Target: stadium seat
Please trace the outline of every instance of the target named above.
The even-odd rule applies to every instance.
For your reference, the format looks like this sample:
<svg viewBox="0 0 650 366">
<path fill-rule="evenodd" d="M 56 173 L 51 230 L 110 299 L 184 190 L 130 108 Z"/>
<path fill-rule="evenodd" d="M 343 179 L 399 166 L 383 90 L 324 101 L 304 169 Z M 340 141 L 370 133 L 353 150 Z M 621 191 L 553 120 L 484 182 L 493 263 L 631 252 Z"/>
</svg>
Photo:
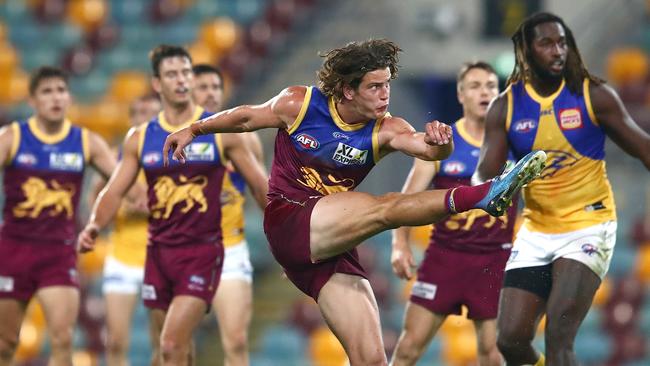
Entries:
<svg viewBox="0 0 650 366">
<path fill-rule="evenodd" d="M 231 49 L 237 43 L 239 29 L 236 23 L 232 19 L 225 17 L 221 17 L 200 25 L 199 37 L 201 42 L 209 47 L 217 54 L 221 54 Z"/>
<path fill-rule="evenodd" d="M 645 80 L 648 74 L 648 59 L 645 53 L 641 49 L 633 47 L 615 49 L 608 55 L 606 68 L 608 80 L 619 86 L 635 80 Z"/>
<path fill-rule="evenodd" d="M 79 76 L 87 75 L 90 72 L 94 65 L 95 54 L 92 49 L 84 45 L 79 45 L 68 50 L 63 54 L 61 63 L 63 68 L 72 75 Z"/>
<path fill-rule="evenodd" d="M 612 341 L 608 334 L 602 331 L 584 332 L 581 330 L 577 336 L 575 341 L 574 348 L 578 361 L 585 364 L 591 364 L 600 360 L 607 359 L 613 352 L 613 346 Z"/>
<path fill-rule="evenodd" d="M 4 79 L 0 84 L 0 104 L 10 105 L 18 103 L 26 98 L 28 94 L 28 90 L 29 76 L 21 70 L 16 70 L 6 75 L 2 74 Z"/>
<path fill-rule="evenodd" d="M 345 366 L 347 362 L 347 357 L 341 343 L 327 327 L 323 326 L 314 331 L 309 337 L 309 353 L 313 366 Z"/>
<path fill-rule="evenodd" d="M 109 96 L 115 99 L 117 102 L 128 103 L 150 92 L 151 89 L 148 75 L 137 71 L 122 71 L 115 74 L 109 87 Z"/>
<path fill-rule="evenodd" d="M 282 363 L 291 364 L 295 364 L 295 360 L 304 360 L 304 355 L 307 348 L 307 341 L 305 337 L 294 328 L 283 325 L 275 325 L 266 329 L 263 334 L 260 346 L 260 352 L 267 360 L 276 362 L 276 364 Z"/>
<path fill-rule="evenodd" d="M 105 0 L 71 0 L 68 5 L 68 10 L 67 15 L 69 20 L 73 23 L 79 26 L 87 32 L 92 30 L 104 22 L 108 15 L 108 5 Z"/>
<path fill-rule="evenodd" d="M 113 23 L 106 23 L 99 26 L 87 35 L 87 43 L 95 52 L 113 47 L 119 41 L 120 31 L 119 27 Z"/>
<path fill-rule="evenodd" d="M 66 10 L 66 0 L 33 0 L 29 2 L 33 12 L 38 20 L 42 23 L 58 23 L 64 18 Z"/>
</svg>

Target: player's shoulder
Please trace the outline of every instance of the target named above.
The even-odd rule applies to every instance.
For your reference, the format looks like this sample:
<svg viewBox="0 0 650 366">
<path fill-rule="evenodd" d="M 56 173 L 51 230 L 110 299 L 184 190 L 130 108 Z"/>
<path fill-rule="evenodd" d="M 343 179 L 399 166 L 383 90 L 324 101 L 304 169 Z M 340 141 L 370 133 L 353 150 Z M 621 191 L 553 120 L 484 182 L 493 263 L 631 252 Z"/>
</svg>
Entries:
<svg viewBox="0 0 650 366">
<path fill-rule="evenodd" d="M 617 103 L 619 97 L 616 91 L 610 86 L 604 82 L 597 82 L 589 81 L 589 85 L 588 90 L 592 105 L 595 107 L 601 105 L 608 105 L 613 103 Z"/>
<path fill-rule="evenodd" d="M 388 113 L 382 118 L 378 119 L 378 121 L 381 125 L 380 130 L 400 130 L 409 129 L 415 131 L 415 129 L 403 118 L 398 116 L 394 116 Z"/>
</svg>

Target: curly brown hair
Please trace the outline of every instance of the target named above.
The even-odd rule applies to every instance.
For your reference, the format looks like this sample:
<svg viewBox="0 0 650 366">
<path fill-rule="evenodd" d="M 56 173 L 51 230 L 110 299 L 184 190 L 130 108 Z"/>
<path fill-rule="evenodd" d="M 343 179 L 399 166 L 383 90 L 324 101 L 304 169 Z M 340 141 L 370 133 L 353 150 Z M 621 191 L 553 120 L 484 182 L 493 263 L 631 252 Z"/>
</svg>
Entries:
<svg viewBox="0 0 650 366">
<path fill-rule="evenodd" d="M 391 73 L 391 79 L 396 79 L 398 72 L 398 54 L 403 50 L 393 42 L 385 39 L 373 39 L 362 42 L 351 42 L 341 48 L 337 48 L 319 55 L 325 59 L 321 68 L 317 73 L 319 89 L 328 97 L 333 97 L 337 100 L 343 100 L 343 87 L 347 85 L 355 89 L 359 86 L 364 75 L 368 72 L 381 69 L 389 68 Z"/>
<path fill-rule="evenodd" d="M 582 94 L 582 85 L 585 78 L 591 79 L 589 80 L 598 85 L 605 81 L 593 75 L 589 72 L 584 64 L 571 30 L 560 17 L 550 13 L 541 12 L 532 15 L 523 21 L 515 32 L 512 37 L 515 52 L 516 64 L 506 83 L 508 85 L 521 81 L 528 82 L 532 76 L 532 57 L 531 45 L 534 38 L 534 28 L 538 25 L 543 23 L 554 22 L 560 24 L 565 31 L 568 48 L 568 52 L 563 76 L 569 89 L 574 93 L 580 95 Z"/>
</svg>

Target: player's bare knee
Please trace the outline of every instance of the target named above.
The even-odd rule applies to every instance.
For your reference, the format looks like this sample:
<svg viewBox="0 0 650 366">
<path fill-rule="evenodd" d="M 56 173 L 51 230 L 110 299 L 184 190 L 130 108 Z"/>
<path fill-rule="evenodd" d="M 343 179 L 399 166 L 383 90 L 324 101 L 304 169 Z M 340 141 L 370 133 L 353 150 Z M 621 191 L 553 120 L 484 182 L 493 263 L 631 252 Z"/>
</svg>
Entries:
<svg viewBox="0 0 650 366">
<path fill-rule="evenodd" d="M 395 357 L 398 365 L 406 364 L 409 365 L 414 364 L 419 358 L 422 352 L 422 347 L 413 340 L 408 337 L 402 337 L 399 341 L 395 350 Z"/>
<path fill-rule="evenodd" d="M 387 366 L 387 361 L 385 355 L 381 352 L 361 352 L 356 355 L 350 355 L 350 365 L 353 366 Z"/>
<path fill-rule="evenodd" d="M 514 352 L 518 352 L 533 340 L 524 339 L 528 337 L 523 337 L 515 332 L 509 332 L 505 331 L 503 332 L 499 332 L 497 339 L 497 347 L 500 352 L 507 358 L 508 355 Z"/>
<path fill-rule="evenodd" d="M 160 343 L 159 351 L 161 355 L 163 360 L 176 359 L 178 358 L 180 354 L 184 351 L 184 345 L 177 340 L 170 337 L 171 338 L 161 338 Z"/>
<path fill-rule="evenodd" d="M 127 347 L 126 338 L 120 337 L 108 336 L 106 343 L 106 351 L 111 354 L 116 355 L 121 355 L 127 353 Z"/>
<path fill-rule="evenodd" d="M 235 332 L 231 332 L 228 336 L 224 338 L 224 349 L 227 354 L 241 354 L 246 352 L 248 348 L 248 341 L 246 332 L 242 331 Z"/>
<path fill-rule="evenodd" d="M 377 206 L 373 210 L 376 214 L 376 218 L 377 222 L 384 230 L 388 229 L 392 229 L 396 228 L 400 226 L 398 219 L 395 215 L 396 211 L 395 208 L 399 203 L 399 198 L 404 195 L 399 193 L 391 192 L 378 197 L 378 202 Z"/>
<path fill-rule="evenodd" d="M 577 332 L 578 324 L 574 326 L 564 318 L 563 322 L 558 320 L 554 321 L 550 319 L 547 322 L 545 330 L 545 343 L 551 347 L 572 348 L 574 343 L 575 336 Z"/>
<path fill-rule="evenodd" d="M 62 350 L 68 350 L 72 349 L 73 333 L 73 328 L 64 328 L 62 329 L 56 329 L 51 331 L 51 344 L 53 349 Z"/>
</svg>

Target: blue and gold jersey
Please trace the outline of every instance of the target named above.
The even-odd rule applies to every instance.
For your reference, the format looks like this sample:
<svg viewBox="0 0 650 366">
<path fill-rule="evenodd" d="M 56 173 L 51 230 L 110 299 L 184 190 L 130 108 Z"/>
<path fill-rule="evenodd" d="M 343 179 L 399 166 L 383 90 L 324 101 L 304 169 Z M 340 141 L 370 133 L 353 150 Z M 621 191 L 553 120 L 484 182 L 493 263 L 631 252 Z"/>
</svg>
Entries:
<svg viewBox="0 0 650 366">
<path fill-rule="evenodd" d="M 321 196 L 333 193 L 352 190 L 359 185 L 379 159 L 379 148 L 377 134 L 380 128 L 382 119 L 368 121 L 351 125 L 344 122 L 337 112 L 334 100 L 325 96 L 318 88 L 308 87 L 299 115 L 289 130 L 280 129 L 276 137 L 274 161 L 271 170 L 269 186 L 269 197 L 283 196 L 300 200 L 307 196 Z"/>
<path fill-rule="evenodd" d="M 222 215 L 222 220 L 223 242 L 225 249 L 241 242 L 245 239 L 244 232 L 245 221 L 244 216 L 245 190 L 246 184 L 242 175 L 234 170 L 228 170 L 224 176 L 223 185 L 221 193 Z"/>
<path fill-rule="evenodd" d="M 546 233 L 561 233 L 577 230 L 607 221 L 616 219 L 615 206 L 612 191 L 607 177 L 604 158 L 605 133 L 599 125 L 590 102 L 589 79 L 583 81 L 583 95 L 574 94 L 565 85 L 564 80 L 556 92 L 546 98 L 538 95 L 531 85 L 519 82 L 510 86 L 507 91 L 508 105 L 506 128 L 509 144 L 515 156 L 519 159 L 532 150 L 544 150 L 548 156 L 547 165 L 540 178 L 531 182 L 523 190 L 523 195 L 526 205 L 523 212 L 524 224 L 529 230 Z"/>
<path fill-rule="evenodd" d="M 203 112 L 202 108 L 197 108 L 192 118 L 185 124 L 178 126 L 172 126 L 165 119 L 163 111 L 151 121 L 140 127 L 139 158 L 146 177 L 148 189 L 148 203 L 150 212 L 149 223 L 149 244 L 162 245 L 183 245 L 215 243 L 221 244 L 222 237 L 221 226 L 221 207 L 220 196 L 225 169 L 221 140 L 221 135 L 204 135 L 196 137 L 185 149 L 186 163 L 182 164 L 170 159 L 170 166 L 163 167 L 162 150 L 165 139 L 171 133 L 211 114 Z"/>
<path fill-rule="evenodd" d="M 471 252 L 487 252 L 498 251 L 509 248 L 512 241 L 514 224 L 516 215 L 516 198 L 515 203 L 508 208 L 507 214 L 500 217 L 492 217 L 482 210 L 476 209 L 453 215 L 433 225 L 434 229 L 431 234 L 430 245 L 437 245 L 460 251 Z M 465 120 L 461 119 L 452 126 L 454 138 L 454 151 L 446 160 L 433 162 L 436 166 L 436 174 L 431 184 L 433 189 L 448 189 L 464 185 L 471 185 L 471 178 L 477 166 L 482 142 L 472 137 L 466 129 Z"/>
<path fill-rule="evenodd" d="M 76 217 L 84 171 L 89 159 L 88 130 L 75 126 L 65 119 L 60 131 L 54 135 L 45 134 L 38 127 L 36 119 L 32 117 L 26 121 L 13 123 L 10 127 L 13 133 L 13 140 L 4 174 L 5 205 L 3 214 L 4 220 L 0 235 L 29 243 L 48 243 L 70 245 L 76 241 Z"/>
</svg>

